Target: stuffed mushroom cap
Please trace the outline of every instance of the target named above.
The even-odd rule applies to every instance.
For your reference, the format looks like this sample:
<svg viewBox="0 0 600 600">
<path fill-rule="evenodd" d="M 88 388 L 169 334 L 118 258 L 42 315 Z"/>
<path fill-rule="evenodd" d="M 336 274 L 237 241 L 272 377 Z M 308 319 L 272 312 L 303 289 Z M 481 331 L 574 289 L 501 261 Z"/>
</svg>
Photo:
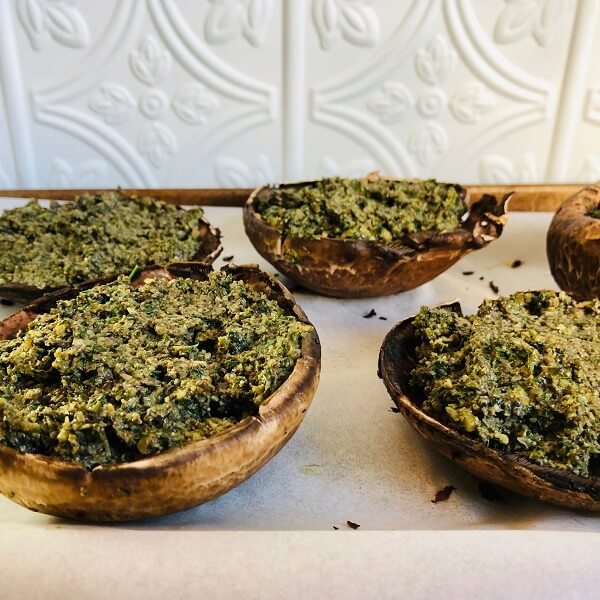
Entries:
<svg viewBox="0 0 600 600">
<path fill-rule="evenodd" d="M 283 190 L 292 190 L 315 185 L 319 182 L 310 181 L 275 186 L 264 185 L 253 191 L 244 208 L 243 219 L 246 233 L 259 254 L 290 279 L 308 289 L 327 296 L 354 298 L 388 295 L 413 289 L 431 280 L 446 270 L 468 252 L 482 248 L 500 236 L 507 219 L 506 208 L 509 195 L 500 200 L 487 194 L 476 200 L 471 199 L 464 188 L 455 186 L 468 209 L 455 229 L 440 231 L 421 231 L 404 235 L 399 240 L 377 241 L 323 237 L 311 239 L 286 234 L 268 223 L 262 218 L 257 206 L 269 202 L 269 198 Z M 380 181 L 391 181 L 381 177 Z"/>
<path fill-rule="evenodd" d="M 316 332 L 312 329 L 302 340 L 301 352 L 290 374 L 277 389 L 261 402 L 256 415 L 247 416 L 228 429 L 213 436 L 128 462 L 101 465 L 89 470 L 79 464 L 43 455 L 24 452 L 0 444 L 0 493 L 34 511 L 62 517 L 92 521 L 127 521 L 163 515 L 195 506 L 223 494 L 252 475 L 281 449 L 301 423 L 315 393 L 320 371 L 320 345 Z M 277 302 L 287 315 L 293 315 L 301 323 L 310 324 L 304 313 L 284 286 L 254 266 L 224 267 L 226 272 Z M 12 338 L 38 315 L 48 312 L 60 300 L 73 298 L 83 290 L 110 281 L 114 278 L 105 278 L 46 295 L 0 323 L 0 335 L 4 338 Z M 135 287 L 149 278 L 171 279 L 181 277 L 205 281 L 212 270 L 210 266 L 197 263 L 180 263 L 162 267 L 155 266 L 142 269 L 131 282 Z"/>
<path fill-rule="evenodd" d="M 555 468 L 535 463 L 518 454 L 501 452 L 443 422 L 423 410 L 424 397 L 422 390 L 416 389 L 411 381 L 412 374 L 417 365 L 417 347 L 418 341 L 413 316 L 395 325 L 385 337 L 379 354 L 378 373 L 392 399 L 408 422 L 435 450 L 473 475 L 506 488 L 519 494 L 564 507 L 596 511 L 600 510 L 600 478 L 594 466 L 588 476 L 579 475 L 566 468 Z M 455 302 L 439 306 L 462 316 L 460 304 Z"/>
</svg>

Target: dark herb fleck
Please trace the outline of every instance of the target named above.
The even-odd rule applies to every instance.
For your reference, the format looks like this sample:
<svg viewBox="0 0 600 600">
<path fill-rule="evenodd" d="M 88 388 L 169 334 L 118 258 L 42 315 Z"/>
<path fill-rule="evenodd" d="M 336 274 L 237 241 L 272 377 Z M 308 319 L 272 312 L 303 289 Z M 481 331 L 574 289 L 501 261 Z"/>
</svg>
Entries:
<svg viewBox="0 0 600 600">
<path fill-rule="evenodd" d="M 363 318 L 368 319 L 373 317 L 377 314 L 375 310 L 374 309 L 370 309 L 367 313 L 363 314 Z"/>
<path fill-rule="evenodd" d="M 464 271 L 463 270 L 462 275 L 466 276 L 470 276 L 474 274 L 474 271 Z"/>
<path fill-rule="evenodd" d="M 359 528 L 360 526 L 360 525 L 354 522 L 348 520 L 346 525 L 352 529 L 356 529 L 355 530 Z"/>
<path fill-rule="evenodd" d="M 398 407 L 394 406 L 390 407 L 391 412 L 395 413 L 399 413 L 400 411 Z"/>
<path fill-rule="evenodd" d="M 499 287 L 492 281 L 490 281 L 489 284 L 490 289 L 496 294 L 500 293 L 499 292 Z"/>
<path fill-rule="evenodd" d="M 522 260 L 518 259 L 517 259 L 513 261 L 510 266 L 514 269 L 515 268 L 522 266 L 523 262 Z"/>
<path fill-rule="evenodd" d="M 478 489 L 481 496 L 486 500 L 492 502 L 496 502 L 496 501 L 504 503 L 506 500 L 503 495 L 499 492 L 498 488 L 489 482 L 485 481 L 478 481 Z"/>
<path fill-rule="evenodd" d="M 234 255 L 223 256 L 223 261 L 228 262 L 232 261 L 234 259 Z"/>
<path fill-rule="evenodd" d="M 379 320 L 383 320 L 383 321 L 387 320 L 387 317 L 383 316 L 379 316 Z"/>
<path fill-rule="evenodd" d="M 434 498 L 431 502 L 436 503 L 440 502 L 447 501 L 456 489 L 453 485 L 447 485 L 442 489 L 437 492 Z"/>
<path fill-rule="evenodd" d="M 339 530 L 339 527 L 338 527 L 334 525 L 332 526 L 334 530 Z"/>
<path fill-rule="evenodd" d="M 479 279 L 481 281 L 485 280 L 484 279 L 484 276 L 480 276 Z"/>
</svg>

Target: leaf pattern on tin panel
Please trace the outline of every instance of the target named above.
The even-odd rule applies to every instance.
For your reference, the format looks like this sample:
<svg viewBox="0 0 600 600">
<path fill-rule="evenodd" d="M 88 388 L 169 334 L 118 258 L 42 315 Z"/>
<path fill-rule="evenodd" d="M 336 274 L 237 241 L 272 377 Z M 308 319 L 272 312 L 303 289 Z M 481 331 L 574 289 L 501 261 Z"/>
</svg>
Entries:
<svg viewBox="0 0 600 600">
<path fill-rule="evenodd" d="M 135 106 L 135 99 L 125 87 L 119 84 L 107 82 L 101 85 L 99 90 L 89 99 L 89 106 L 93 111 L 102 116 L 104 121 L 108 124 L 114 125 L 122 123 L 128 118 L 131 111 Z"/>
<path fill-rule="evenodd" d="M 501 155 L 488 155 L 482 158 L 479 164 L 479 177 L 482 183 L 487 184 L 531 183 L 536 181 L 536 164 L 535 155 L 531 152 L 527 152 L 520 158 L 513 160 Z"/>
<path fill-rule="evenodd" d="M 19 19 L 30 40 L 32 48 L 37 51 L 41 50 L 43 38 L 51 38 L 58 43 L 68 48 L 84 48 L 90 43 L 90 33 L 89 28 L 79 9 L 61 0 L 52 2 L 45 0 L 18 0 L 16 4 Z"/>
<path fill-rule="evenodd" d="M 174 113 L 183 121 L 191 125 L 204 124 L 208 118 L 219 106 L 219 100 L 213 95 L 209 93 L 203 85 L 196 83 L 189 83 L 177 92 L 172 100 L 172 106 Z"/>
<path fill-rule="evenodd" d="M 224 156 L 218 158 L 215 162 L 215 176 L 217 181 L 222 187 L 243 188 L 253 187 L 275 181 L 268 156 L 260 153 L 257 165 L 253 168 L 241 160 L 236 158 Z"/>
<path fill-rule="evenodd" d="M 84 161 L 75 166 L 70 164 L 65 159 L 58 157 L 54 157 L 51 162 L 49 187 L 64 188 L 78 186 L 84 188 L 105 185 L 108 174 L 108 167 L 105 161 L 98 159 L 92 159 Z"/>
<path fill-rule="evenodd" d="M 497 19 L 494 30 L 494 41 L 503 44 L 513 43 L 531 35 L 540 46 L 547 46 L 554 35 L 561 18 L 565 0 L 505 0 L 506 5 Z"/>
<path fill-rule="evenodd" d="M 222 44 L 230 41 L 242 34 L 251 45 L 258 47 L 263 43 L 272 18 L 274 7 L 273 0 L 211 0 L 211 6 L 204 23 L 204 37 L 211 44 Z"/>
<path fill-rule="evenodd" d="M 163 48 L 157 39 L 153 36 L 149 34 L 142 39 L 137 48 L 130 51 L 129 59 L 130 67 L 135 76 L 142 82 L 148 85 L 154 85 L 163 79 L 168 73 L 171 67 L 171 57 L 167 50 Z"/>
<path fill-rule="evenodd" d="M 343 38 L 349 43 L 361 47 L 372 47 L 376 44 L 381 34 L 379 18 L 371 4 L 368 0 L 313 0 L 312 9 L 312 18 L 319 37 L 320 45 L 323 50 L 330 50 L 338 39 Z"/>
<path fill-rule="evenodd" d="M 453 115 L 459 122 L 467 124 L 473 124 L 478 122 L 484 114 L 491 110 L 496 104 L 496 99 L 480 82 L 472 82 L 467 84 L 458 92 L 453 97 L 449 106 Z"/>
<path fill-rule="evenodd" d="M 353 159 L 342 165 L 330 156 L 324 156 L 319 163 L 318 170 L 320 177 L 332 177 L 339 176 L 351 178 L 361 178 L 377 169 L 375 162 L 370 158 Z"/>
<path fill-rule="evenodd" d="M 594 154 L 590 154 L 585 158 L 577 179 L 583 182 L 597 182 L 600 178 L 600 155 Z"/>
<path fill-rule="evenodd" d="M 383 84 L 380 91 L 373 95 L 367 103 L 367 108 L 378 117 L 381 122 L 388 124 L 394 123 L 400 120 L 406 110 L 414 105 L 414 98 L 406 86 L 399 82 L 390 81 Z"/>
<path fill-rule="evenodd" d="M 373 8 L 368 4 L 364 2 L 346 0 L 340 4 L 340 26 L 343 38 L 350 43 L 357 46 L 366 47 L 374 46 L 380 35 L 380 28 L 378 16 Z"/>
<path fill-rule="evenodd" d="M 173 131 L 163 124 L 158 122 L 152 124 L 139 135 L 138 142 L 138 148 L 141 154 L 146 157 L 149 162 L 158 168 L 163 167 L 175 153 L 177 149 L 177 140 Z"/>
<path fill-rule="evenodd" d="M 414 156 L 418 163 L 422 166 L 428 166 L 441 157 L 447 149 L 448 141 L 445 130 L 437 124 L 430 122 L 413 131 L 408 140 L 408 149 Z"/>
<path fill-rule="evenodd" d="M 438 33 L 429 43 L 426 48 L 419 50 L 416 55 L 415 62 L 415 69 L 420 78 L 426 83 L 434 85 L 440 83 L 445 80 L 454 69 L 457 61 L 457 56 L 456 51 L 452 49 L 446 39 Z"/>
<path fill-rule="evenodd" d="M 584 112 L 584 118 L 589 122 L 593 124 L 600 125 L 600 85 L 594 85 L 588 91 Z"/>
<path fill-rule="evenodd" d="M 245 13 L 243 28 L 243 32 L 244 36 L 250 44 L 256 47 L 260 46 L 264 41 L 273 13 L 274 7 L 273 0 L 249 0 Z"/>
</svg>

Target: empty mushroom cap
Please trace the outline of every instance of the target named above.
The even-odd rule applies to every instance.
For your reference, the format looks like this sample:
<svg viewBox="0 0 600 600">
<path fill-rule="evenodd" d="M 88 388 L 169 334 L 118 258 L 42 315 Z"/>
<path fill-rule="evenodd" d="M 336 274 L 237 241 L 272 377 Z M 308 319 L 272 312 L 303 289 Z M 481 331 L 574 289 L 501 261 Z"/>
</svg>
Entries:
<svg viewBox="0 0 600 600">
<path fill-rule="evenodd" d="M 600 219 L 588 215 L 592 210 L 600 208 L 600 186 L 588 186 L 567 199 L 557 211 L 552 221 L 547 234 L 547 254 L 552 274 L 558 285 L 578 300 L 600 297 Z"/>
<path fill-rule="evenodd" d="M 543 467 L 515 454 L 502 453 L 488 447 L 483 443 L 447 426 L 421 410 L 423 399 L 410 384 L 411 374 L 416 365 L 416 349 L 417 341 L 412 317 L 397 324 L 387 335 L 382 345 L 379 356 L 379 373 L 392 399 L 411 426 L 441 454 L 474 475 L 523 495 L 565 507 L 590 510 L 600 510 L 600 476 L 578 476 L 569 470 Z M 443 306 L 449 310 L 461 313 L 460 304 L 452 303 Z"/>
<path fill-rule="evenodd" d="M 223 494 L 252 475 L 279 451 L 296 430 L 310 404 L 318 383 L 320 368 L 320 344 L 315 329 L 302 340 L 301 355 L 288 378 L 260 405 L 257 416 L 248 416 L 231 428 L 210 438 L 191 442 L 143 459 L 114 465 L 104 465 L 88 470 L 76 464 L 36 454 L 24 453 L 0 444 L 0 493 L 32 510 L 63 517 L 95 521 L 125 521 L 162 515 L 192 507 Z M 236 278 L 260 290 L 305 324 L 310 322 L 284 286 L 254 266 L 224 267 Z M 58 300 L 74 297 L 83 289 L 115 279 L 108 277 L 47 295 L 0 323 L 0 337 L 7 338 L 13 336 L 39 314 L 49 311 Z M 166 267 L 149 267 L 140 271 L 133 283 L 140 282 L 149 277 L 206 279 L 212 267 L 198 263 L 175 263 Z"/>
<path fill-rule="evenodd" d="M 499 201 L 493 196 L 486 195 L 473 203 L 464 189 L 460 188 L 469 210 L 460 228 L 450 231 L 430 231 L 408 234 L 403 239 L 387 243 L 359 240 L 329 238 L 311 239 L 288 237 L 262 219 L 255 209 L 257 202 L 262 201 L 278 189 L 315 185 L 313 181 L 276 186 L 262 186 L 253 191 L 244 208 L 243 218 L 246 233 L 256 249 L 263 257 L 289 278 L 309 289 L 328 296 L 355 298 L 388 295 L 413 289 L 431 280 L 447 269 L 466 253 L 481 248 L 500 236 L 507 219 L 506 207 L 510 194 Z"/>
</svg>

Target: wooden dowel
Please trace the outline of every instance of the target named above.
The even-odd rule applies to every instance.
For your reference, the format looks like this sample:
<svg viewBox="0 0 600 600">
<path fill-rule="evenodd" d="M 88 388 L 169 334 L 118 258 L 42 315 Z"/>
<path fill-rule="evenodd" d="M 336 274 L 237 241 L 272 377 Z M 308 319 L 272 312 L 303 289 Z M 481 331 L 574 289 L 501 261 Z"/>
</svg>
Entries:
<svg viewBox="0 0 600 600">
<path fill-rule="evenodd" d="M 509 207 L 510 211 L 555 211 L 565 199 L 585 186 L 585 184 L 527 185 L 477 185 L 466 185 L 472 195 L 477 197 L 487 193 L 498 196 L 514 191 Z M 149 195 L 172 204 L 212 206 L 227 206 L 242 207 L 252 190 L 243 188 L 234 188 L 230 189 L 222 188 L 182 188 L 180 189 L 124 189 L 123 192 L 141 195 Z M 1 197 L 7 197 L 55 199 L 70 200 L 83 193 L 96 193 L 107 190 L 57 189 L 5 189 L 0 191 L 0 209 L 2 204 Z"/>
<path fill-rule="evenodd" d="M 214 206 L 243 206 L 253 189 L 235 188 L 230 189 L 218 188 L 209 188 L 203 189 L 183 188 L 181 189 L 123 189 L 123 192 L 140 196 L 148 195 L 172 204 Z M 102 189 L 5 189 L 0 191 L 0 197 L 12 197 L 27 198 L 34 197 L 42 199 L 59 200 L 70 200 L 84 193 L 97 193 L 110 190 Z"/>
</svg>

